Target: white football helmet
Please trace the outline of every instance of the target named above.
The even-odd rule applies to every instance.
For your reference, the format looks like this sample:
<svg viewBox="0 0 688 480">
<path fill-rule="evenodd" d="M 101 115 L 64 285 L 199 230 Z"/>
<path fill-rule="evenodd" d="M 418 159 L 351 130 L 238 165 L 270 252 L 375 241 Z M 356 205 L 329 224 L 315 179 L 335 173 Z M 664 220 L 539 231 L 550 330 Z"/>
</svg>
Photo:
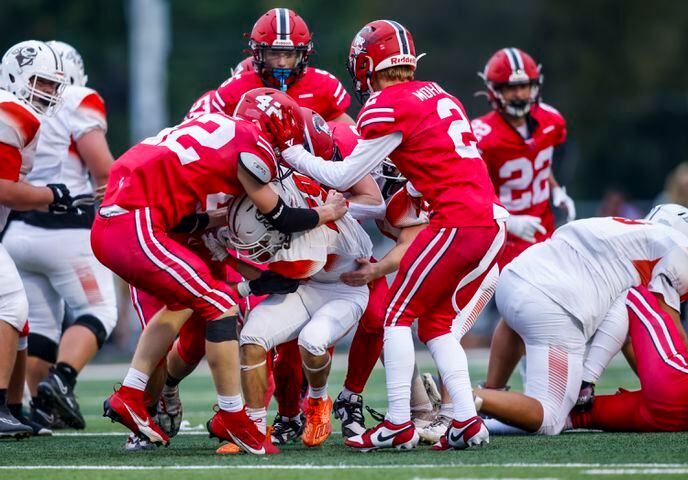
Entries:
<svg viewBox="0 0 688 480">
<path fill-rule="evenodd" d="M 270 225 L 247 195 L 244 195 L 233 199 L 228 208 L 229 241 L 234 249 L 238 252 L 240 256 L 259 264 L 269 263 L 273 257 L 280 249 L 289 247 L 291 236 L 277 231 Z"/>
<path fill-rule="evenodd" d="M 654 207 L 648 214 L 645 219 L 653 223 L 658 223 L 666 225 L 675 229 L 688 237 L 688 208 L 682 206 L 677 204 L 661 204 Z"/>
<path fill-rule="evenodd" d="M 85 86 L 88 80 L 88 76 L 85 73 L 85 69 L 83 59 L 76 49 L 70 45 L 64 42 L 53 40 L 45 42 L 61 57 L 63 64 L 66 80 L 68 85 Z"/>
<path fill-rule="evenodd" d="M 30 40 L 13 45 L 4 55 L 0 67 L 0 86 L 12 93 L 28 104 L 39 113 L 49 115 L 53 113 L 59 105 L 65 84 L 65 79 L 61 58 L 45 42 Z"/>
</svg>

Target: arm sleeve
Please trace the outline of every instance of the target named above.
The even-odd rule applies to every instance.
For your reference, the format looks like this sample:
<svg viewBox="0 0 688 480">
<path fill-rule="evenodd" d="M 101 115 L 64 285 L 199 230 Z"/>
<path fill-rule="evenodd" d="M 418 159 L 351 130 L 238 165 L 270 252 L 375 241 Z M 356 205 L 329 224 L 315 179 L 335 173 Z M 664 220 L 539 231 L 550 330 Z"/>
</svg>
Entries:
<svg viewBox="0 0 688 480">
<path fill-rule="evenodd" d="M 366 219 L 382 219 L 385 217 L 386 207 L 384 200 L 380 204 L 374 205 L 360 204 L 353 202 L 349 202 L 348 207 L 349 207 L 348 212 L 355 220 L 362 221 Z"/>
<path fill-rule="evenodd" d="M 320 183 L 342 191 L 348 190 L 376 167 L 402 143 L 402 132 L 394 132 L 387 135 L 373 139 L 359 141 L 350 156 L 341 162 L 330 162 L 314 156 L 305 150 L 302 145 L 297 145 L 287 149 L 282 152 L 285 161 L 302 173 L 314 179 Z"/>
</svg>

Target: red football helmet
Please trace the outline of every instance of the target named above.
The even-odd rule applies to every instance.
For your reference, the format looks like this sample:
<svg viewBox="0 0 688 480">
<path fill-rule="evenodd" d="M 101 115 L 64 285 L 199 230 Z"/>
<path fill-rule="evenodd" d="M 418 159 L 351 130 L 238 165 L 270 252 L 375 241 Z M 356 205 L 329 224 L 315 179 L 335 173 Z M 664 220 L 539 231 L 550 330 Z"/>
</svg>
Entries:
<svg viewBox="0 0 688 480">
<path fill-rule="evenodd" d="M 304 146 L 310 153 L 321 158 L 334 161 L 341 160 L 341 156 L 336 144 L 331 130 L 324 118 L 311 109 L 305 107 L 301 107 L 301 112 L 305 122 L 304 137 L 305 137 Z"/>
<path fill-rule="evenodd" d="M 253 55 L 253 67 L 257 74 L 261 76 L 265 84 L 286 91 L 287 87 L 295 83 L 303 73 L 308 63 L 308 58 L 313 49 L 312 35 L 305 21 L 292 10 L 284 8 L 274 8 L 261 16 L 255 24 L 249 36 L 249 46 Z M 295 66 L 291 68 L 283 68 L 266 65 L 266 53 L 268 52 L 293 52 L 297 56 Z"/>
<path fill-rule="evenodd" d="M 542 84 L 541 66 L 536 63 L 530 55 L 517 48 L 504 48 L 495 53 L 489 60 L 485 66 L 484 71 L 478 74 L 484 81 L 487 88 L 487 95 L 493 107 L 515 117 L 524 117 L 530 110 L 530 106 L 538 101 L 540 88 Z M 513 100 L 507 103 L 500 92 L 501 87 L 508 85 L 523 85 L 525 84 L 531 85 L 531 92 L 529 101 Z"/>
<path fill-rule="evenodd" d="M 396 21 L 388 20 L 377 20 L 369 23 L 361 29 L 352 41 L 348 64 L 348 69 L 354 83 L 354 92 L 361 103 L 373 90 L 372 83 L 376 72 L 391 67 L 406 65 L 415 70 L 417 62 L 413 40 L 409 31 Z"/>
<path fill-rule="evenodd" d="M 303 125 L 304 121 L 300 106 L 287 94 L 278 90 L 270 88 L 256 88 L 245 93 L 237 104 L 234 111 L 233 116 L 252 122 L 261 130 L 262 134 L 272 145 L 278 158 L 281 158 L 280 151 L 267 126 L 271 116 L 274 115 L 281 119 L 284 107 L 290 107 L 295 117 L 298 125 Z"/>
</svg>

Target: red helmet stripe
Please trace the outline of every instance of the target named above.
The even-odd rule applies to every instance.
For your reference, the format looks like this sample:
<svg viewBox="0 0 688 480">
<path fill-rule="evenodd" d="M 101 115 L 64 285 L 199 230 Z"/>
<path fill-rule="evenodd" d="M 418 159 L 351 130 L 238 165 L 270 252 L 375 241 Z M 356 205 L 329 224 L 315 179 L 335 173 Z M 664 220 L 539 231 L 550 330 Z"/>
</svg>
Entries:
<svg viewBox="0 0 688 480">
<path fill-rule="evenodd" d="M 400 47 L 400 53 L 404 55 L 410 54 L 408 35 L 406 29 L 402 25 L 395 21 L 384 20 L 389 24 L 395 29 Z"/>
</svg>

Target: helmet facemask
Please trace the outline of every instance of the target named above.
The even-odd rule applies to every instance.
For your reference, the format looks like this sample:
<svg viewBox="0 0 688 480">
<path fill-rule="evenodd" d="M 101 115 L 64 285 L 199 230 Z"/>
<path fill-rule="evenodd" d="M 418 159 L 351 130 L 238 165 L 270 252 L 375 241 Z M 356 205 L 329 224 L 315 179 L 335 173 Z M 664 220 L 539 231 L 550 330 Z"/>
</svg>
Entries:
<svg viewBox="0 0 688 480">
<path fill-rule="evenodd" d="M 311 46 L 287 47 L 272 47 L 264 45 L 259 45 L 251 42 L 250 46 L 254 56 L 253 61 L 254 70 L 260 75 L 266 85 L 280 90 L 286 92 L 288 87 L 294 84 L 303 73 L 308 64 L 308 54 L 310 50 Z M 273 67 L 267 57 L 273 52 L 279 54 L 292 53 L 296 56 L 293 67 Z"/>
<path fill-rule="evenodd" d="M 392 161 L 388 158 L 386 158 L 375 172 L 375 175 L 383 197 L 386 200 L 396 193 L 407 181 L 406 177 L 402 175 Z"/>
</svg>

